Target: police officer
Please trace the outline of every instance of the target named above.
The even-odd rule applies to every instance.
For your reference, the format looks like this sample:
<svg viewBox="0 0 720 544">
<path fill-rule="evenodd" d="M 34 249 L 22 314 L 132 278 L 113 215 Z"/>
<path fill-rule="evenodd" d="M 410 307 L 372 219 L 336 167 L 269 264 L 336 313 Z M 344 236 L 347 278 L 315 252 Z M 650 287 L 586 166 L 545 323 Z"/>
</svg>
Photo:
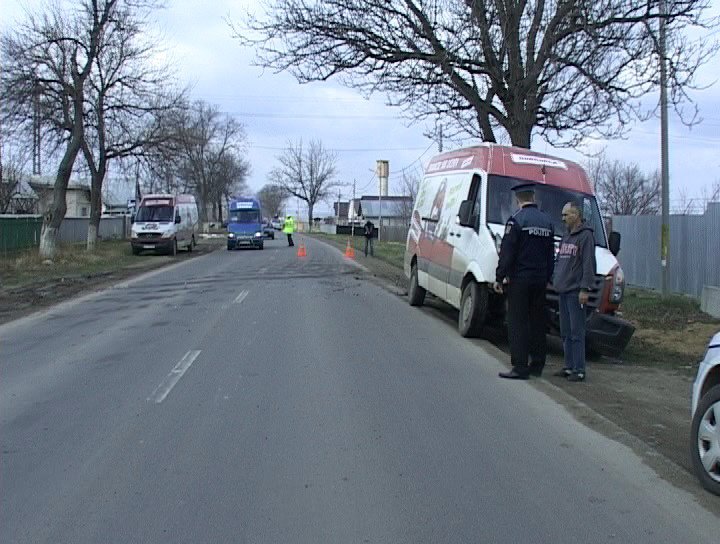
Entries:
<svg viewBox="0 0 720 544">
<path fill-rule="evenodd" d="M 294 242 L 292 236 L 295 229 L 294 219 L 291 215 L 287 215 L 283 225 L 283 231 L 287 236 L 288 244 L 290 247 L 294 246 Z"/>
<path fill-rule="evenodd" d="M 526 380 L 531 375 L 540 376 L 545 365 L 546 351 L 546 323 L 545 308 L 546 286 L 551 281 L 554 264 L 554 230 L 551 218 L 537 207 L 534 197 L 534 183 L 525 182 L 512 186 L 519 209 L 507 222 L 501 245 L 495 283 L 492 289 L 500 295 L 506 288 L 507 294 L 507 318 L 512 370 L 500 373 L 501 378 Z"/>
</svg>

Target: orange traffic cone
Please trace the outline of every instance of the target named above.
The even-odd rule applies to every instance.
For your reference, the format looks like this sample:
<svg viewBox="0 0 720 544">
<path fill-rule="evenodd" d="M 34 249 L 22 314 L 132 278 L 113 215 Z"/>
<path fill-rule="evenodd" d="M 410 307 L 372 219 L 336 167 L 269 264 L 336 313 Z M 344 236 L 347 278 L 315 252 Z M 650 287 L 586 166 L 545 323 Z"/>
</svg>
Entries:
<svg viewBox="0 0 720 544">
<path fill-rule="evenodd" d="M 306 250 L 305 245 L 303 241 L 301 241 L 298 248 L 297 256 L 300 257 L 305 257 L 306 255 Z"/>
<path fill-rule="evenodd" d="M 350 242 L 350 239 L 348 239 L 346 248 L 345 253 L 345 257 L 352 258 L 356 257 L 355 256 L 354 248 L 352 246 Z"/>
</svg>

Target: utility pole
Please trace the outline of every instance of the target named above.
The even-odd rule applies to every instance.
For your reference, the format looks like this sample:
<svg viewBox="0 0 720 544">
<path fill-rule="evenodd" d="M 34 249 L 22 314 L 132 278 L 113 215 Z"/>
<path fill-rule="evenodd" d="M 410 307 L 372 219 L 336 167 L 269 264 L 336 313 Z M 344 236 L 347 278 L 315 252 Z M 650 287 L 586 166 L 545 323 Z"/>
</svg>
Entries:
<svg viewBox="0 0 720 544">
<path fill-rule="evenodd" d="M 352 212 L 353 213 L 349 214 L 351 221 L 351 235 L 354 239 L 354 228 L 356 219 L 355 212 L 356 185 L 356 181 L 354 178 L 353 183 L 353 189 L 351 205 L 352 207 Z"/>
<path fill-rule="evenodd" d="M 336 213 L 337 217 L 336 222 L 336 226 L 339 226 L 340 218 L 340 204 L 341 194 L 340 190 L 338 190 L 338 194 L 337 207 Z M 336 227 L 336 231 L 337 233 L 337 229 Z"/>
<path fill-rule="evenodd" d="M 669 290 L 668 263 L 670 240 L 669 215 L 669 172 L 668 127 L 667 80 L 666 51 L 666 40 L 665 1 L 660 3 L 661 10 L 659 43 L 660 71 L 661 128 L 661 186 L 662 208 L 661 247 L 661 273 L 662 277 L 661 286 L 663 295 L 667 295 Z"/>
<path fill-rule="evenodd" d="M 384 191 L 386 194 L 389 174 L 389 161 L 385 160 L 377 160 L 376 165 L 376 173 L 379 179 L 379 217 L 378 240 L 379 242 L 381 238 L 382 228 L 382 198 Z"/>
<path fill-rule="evenodd" d="M 442 125 L 440 125 L 439 130 L 439 144 L 438 146 L 440 154 L 443 150 L 443 129 Z"/>
<path fill-rule="evenodd" d="M 40 91 L 39 84 L 36 83 L 33 90 L 33 171 L 33 175 L 41 176 L 41 131 L 40 108 Z"/>
</svg>

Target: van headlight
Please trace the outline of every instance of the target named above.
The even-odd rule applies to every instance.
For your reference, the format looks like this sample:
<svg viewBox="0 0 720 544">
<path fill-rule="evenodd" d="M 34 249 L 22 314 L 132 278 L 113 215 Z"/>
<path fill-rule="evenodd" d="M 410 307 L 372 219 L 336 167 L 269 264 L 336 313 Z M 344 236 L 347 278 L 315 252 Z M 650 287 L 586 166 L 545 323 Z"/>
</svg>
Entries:
<svg viewBox="0 0 720 544">
<path fill-rule="evenodd" d="M 228 238 L 234 238 L 235 236 L 235 234 L 231 232 L 232 233 L 228 233 Z"/>
<path fill-rule="evenodd" d="M 625 282 L 624 273 L 621 267 L 618 264 L 611 272 L 611 287 L 609 299 L 612 304 L 618 304 L 622 301 L 624 294 Z"/>
<path fill-rule="evenodd" d="M 167 231 L 166 231 L 161 234 L 161 238 L 168 238 L 172 236 L 173 234 L 174 233 L 170 230 L 169 230 Z"/>
<path fill-rule="evenodd" d="M 254 236 L 257 237 L 262 237 L 263 235 L 263 233 L 261 232 L 256 232 Z"/>
</svg>

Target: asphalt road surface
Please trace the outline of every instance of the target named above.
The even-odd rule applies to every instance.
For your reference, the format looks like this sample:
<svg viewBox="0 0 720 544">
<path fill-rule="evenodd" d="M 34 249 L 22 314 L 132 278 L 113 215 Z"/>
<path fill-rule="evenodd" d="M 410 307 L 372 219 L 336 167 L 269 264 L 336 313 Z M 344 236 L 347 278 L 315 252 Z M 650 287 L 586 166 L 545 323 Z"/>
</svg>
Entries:
<svg viewBox="0 0 720 544">
<path fill-rule="evenodd" d="M 265 250 L 219 251 L 141 277 L 0 327 L 0 543 L 16 543 L 470 543 L 719 543 L 720 521 L 687 494 L 661 479 L 629 449 L 589 429 L 531 384 L 498 380 L 502 365 L 482 343 L 466 341 L 450 326 L 369 281 L 355 263 L 321 242 L 307 239 L 307 257 L 301 258 L 280 238 L 265 243 Z"/>
</svg>

